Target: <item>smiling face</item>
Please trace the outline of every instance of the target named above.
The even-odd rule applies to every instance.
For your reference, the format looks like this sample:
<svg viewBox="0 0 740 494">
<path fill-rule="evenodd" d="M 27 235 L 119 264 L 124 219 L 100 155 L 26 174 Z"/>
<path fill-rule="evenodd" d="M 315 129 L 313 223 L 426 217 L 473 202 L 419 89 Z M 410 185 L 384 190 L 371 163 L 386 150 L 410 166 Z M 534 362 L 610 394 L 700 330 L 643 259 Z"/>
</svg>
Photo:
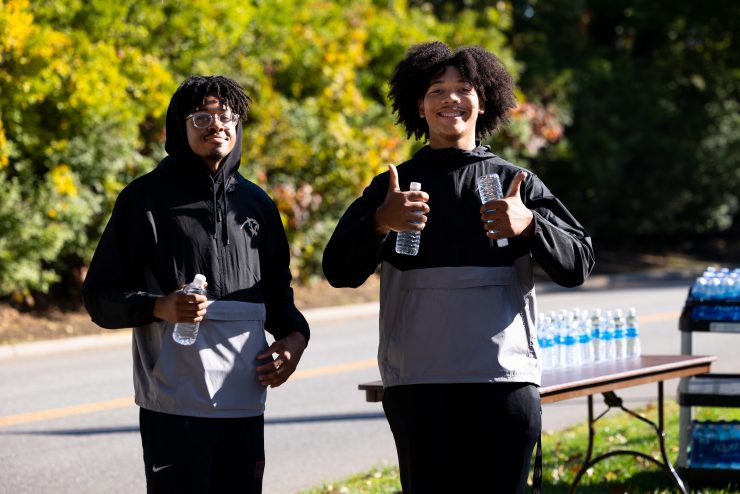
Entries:
<svg viewBox="0 0 740 494">
<path fill-rule="evenodd" d="M 217 171 L 222 161 L 234 148 L 236 137 L 236 127 L 238 120 L 225 124 L 216 116 L 230 110 L 223 101 L 214 96 L 207 96 L 199 107 L 192 113 L 209 113 L 214 117 L 206 127 L 198 128 L 194 125 L 193 118 L 187 118 L 186 125 L 188 142 L 193 152 L 204 160 L 213 174 Z"/>
<path fill-rule="evenodd" d="M 426 119 L 429 129 L 430 147 L 437 149 L 453 147 L 469 150 L 475 148 L 477 117 L 484 112 L 479 106 L 478 94 L 471 83 L 463 79 L 459 69 L 453 66 L 448 66 L 432 78 L 422 100 L 418 103 L 421 117 Z"/>
</svg>

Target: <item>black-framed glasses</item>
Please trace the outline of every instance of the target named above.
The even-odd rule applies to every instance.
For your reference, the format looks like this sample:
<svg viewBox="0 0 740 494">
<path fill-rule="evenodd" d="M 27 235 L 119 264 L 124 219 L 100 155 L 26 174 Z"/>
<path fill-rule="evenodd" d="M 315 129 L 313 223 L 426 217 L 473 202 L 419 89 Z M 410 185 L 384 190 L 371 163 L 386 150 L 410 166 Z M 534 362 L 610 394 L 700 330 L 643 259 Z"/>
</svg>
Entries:
<svg viewBox="0 0 740 494">
<path fill-rule="evenodd" d="M 212 123 L 214 118 L 217 118 L 222 125 L 231 125 L 236 123 L 240 115 L 232 112 L 226 112 L 214 114 L 207 112 L 196 112 L 187 116 L 186 119 L 192 119 L 194 127 L 199 128 L 204 128 L 209 127 Z"/>
</svg>

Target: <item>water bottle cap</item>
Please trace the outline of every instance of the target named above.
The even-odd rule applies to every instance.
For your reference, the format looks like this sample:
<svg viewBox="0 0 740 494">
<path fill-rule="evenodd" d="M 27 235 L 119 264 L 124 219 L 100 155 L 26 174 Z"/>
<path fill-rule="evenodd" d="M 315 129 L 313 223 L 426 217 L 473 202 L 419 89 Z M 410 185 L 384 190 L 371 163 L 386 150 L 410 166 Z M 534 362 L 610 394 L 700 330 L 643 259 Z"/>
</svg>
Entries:
<svg viewBox="0 0 740 494">
<path fill-rule="evenodd" d="M 421 183 L 417 182 L 411 182 L 409 188 L 410 191 L 421 191 Z"/>
<path fill-rule="evenodd" d="M 192 283 L 195 286 L 201 287 L 201 288 L 205 286 L 206 281 L 206 277 L 204 275 L 200 274 L 196 274 Z"/>
</svg>

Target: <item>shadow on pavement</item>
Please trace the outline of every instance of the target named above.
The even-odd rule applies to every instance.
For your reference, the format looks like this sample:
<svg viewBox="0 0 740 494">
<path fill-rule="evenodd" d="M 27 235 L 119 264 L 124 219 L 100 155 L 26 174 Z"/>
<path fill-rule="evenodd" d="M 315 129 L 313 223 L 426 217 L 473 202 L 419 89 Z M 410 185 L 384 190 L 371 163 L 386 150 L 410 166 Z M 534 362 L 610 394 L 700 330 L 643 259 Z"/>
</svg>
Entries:
<svg viewBox="0 0 740 494">
<path fill-rule="evenodd" d="M 359 413 L 337 414 L 302 416 L 279 418 L 265 418 L 265 425 L 278 425 L 302 423 L 313 423 L 347 421 L 378 420 L 385 420 L 385 415 L 381 412 L 375 412 L 373 413 Z M 129 426 L 98 428 L 74 429 L 40 430 L 27 430 L 5 431 L 0 432 L 0 436 L 17 435 L 75 436 L 130 433 L 138 433 L 139 429 L 138 425 L 134 426 Z"/>
</svg>

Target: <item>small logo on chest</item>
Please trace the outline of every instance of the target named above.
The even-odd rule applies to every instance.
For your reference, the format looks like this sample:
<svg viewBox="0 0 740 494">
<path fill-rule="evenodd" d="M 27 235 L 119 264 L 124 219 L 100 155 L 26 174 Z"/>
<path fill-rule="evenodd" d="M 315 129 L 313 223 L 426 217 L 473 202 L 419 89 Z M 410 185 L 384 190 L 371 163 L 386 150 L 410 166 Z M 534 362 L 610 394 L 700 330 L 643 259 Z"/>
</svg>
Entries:
<svg viewBox="0 0 740 494">
<path fill-rule="evenodd" d="M 258 222 L 251 218 L 247 218 L 245 222 L 244 221 L 240 227 L 243 231 L 246 226 L 246 231 L 249 233 L 250 237 L 256 237 L 258 234 L 260 226 Z"/>
</svg>

